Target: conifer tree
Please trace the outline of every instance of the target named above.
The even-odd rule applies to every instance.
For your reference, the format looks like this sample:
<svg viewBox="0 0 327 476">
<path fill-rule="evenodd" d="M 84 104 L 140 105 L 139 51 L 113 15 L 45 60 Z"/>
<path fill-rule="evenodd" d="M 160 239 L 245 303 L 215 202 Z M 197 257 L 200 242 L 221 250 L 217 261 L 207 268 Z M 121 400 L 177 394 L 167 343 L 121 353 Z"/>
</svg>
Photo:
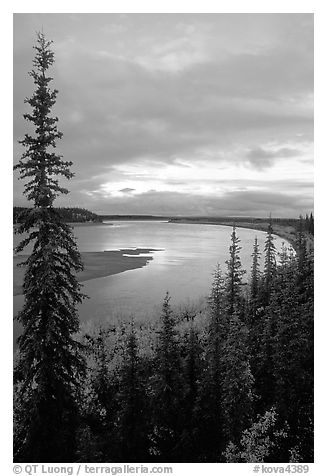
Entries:
<svg viewBox="0 0 327 476">
<path fill-rule="evenodd" d="M 310 214 L 309 221 L 309 232 L 313 237 L 314 233 L 314 219 L 312 211 Z"/>
<path fill-rule="evenodd" d="M 228 322 L 226 316 L 225 282 L 222 273 L 221 268 L 218 263 L 213 275 L 213 281 L 209 297 L 210 315 L 209 334 L 209 338 L 216 339 L 217 337 L 221 341 L 225 339 L 227 335 L 228 329 Z"/>
<path fill-rule="evenodd" d="M 234 224 L 233 229 L 231 236 L 231 244 L 229 249 L 230 257 L 228 261 L 226 261 L 227 266 L 226 283 L 226 291 L 227 309 L 229 316 L 233 315 L 235 311 L 239 310 L 241 297 L 241 293 L 242 277 L 245 273 L 245 270 L 243 270 L 239 254 L 240 254 L 241 246 L 239 245 L 240 241 L 236 234 L 236 229 Z"/>
<path fill-rule="evenodd" d="M 251 420 L 253 407 L 253 401 L 254 397 L 253 390 L 254 381 L 249 362 L 248 337 L 248 329 L 235 313 L 230 320 L 230 328 L 224 348 L 222 360 L 222 397 L 221 402 L 226 442 L 231 441 L 236 445 L 239 441 L 242 431 L 247 428 Z"/>
<path fill-rule="evenodd" d="M 279 266 L 277 269 L 277 271 L 281 270 L 285 271 L 290 261 L 290 257 L 288 253 L 288 250 L 284 242 L 282 242 L 281 249 L 282 250 L 278 253 L 279 257 Z"/>
<path fill-rule="evenodd" d="M 271 292 L 272 285 L 273 279 L 276 273 L 276 248 L 274 242 L 272 223 L 271 215 L 270 217 L 264 249 L 265 253 L 264 270 L 264 278 L 265 300 L 265 304 L 268 304 Z"/>
<path fill-rule="evenodd" d="M 300 214 L 296 239 L 296 243 L 297 259 L 298 270 L 299 280 L 303 279 L 306 273 L 307 259 L 307 243 L 304 230 L 304 222 L 302 217 Z"/>
<path fill-rule="evenodd" d="M 309 221 L 309 215 L 306 213 L 304 224 L 304 227 L 307 232 L 309 232 L 309 226 L 310 228 Z"/>
<path fill-rule="evenodd" d="M 261 311 L 260 316 L 253 325 L 250 331 L 252 335 L 252 347 L 251 351 L 252 355 L 251 363 L 253 372 L 255 377 L 256 391 L 260 398 L 257 403 L 259 407 L 257 411 L 265 410 L 275 403 L 275 394 L 276 392 L 274 351 L 276 343 L 277 324 L 283 311 L 279 305 L 280 293 L 289 283 L 290 279 L 295 287 L 295 269 L 290 269 L 292 258 L 288 251 L 283 243 L 282 249 L 279 255 L 280 262 L 271 278 L 269 301 L 267 295 L 266 280 L 264 284 L 263 294 L 265 307 L 260 309 Z"/>
<path fill-rule="evenodd" d="M 274 377 L 274 391 L 276 396 L 277 410 L 281 417 L 288 421 L 290 428 L 290 434 L 289 443 L 290 447 L 299 447 L 303 458 L 307 461 L 312 460 L 313 384 L 313 288 L 312 284 L 313 269 L 307 266 L 307 273 L 304 279 L 299 282 L 297 274 L 298 258 L 298 253 L 295 262 L 291 260 L 279 278 L 269 306 L 276 315 L 275 338 L 273 342 L 273 352 L 272 356 Z M 311 260 L 308 256 L 307 261 Z"/>
<path fill-rule="evenodd" d="M 180 416 L 181 382 L 180 355 L 178 344 L 177 334 L 175 328 L 175 321 L 170 304 L 170 297 L 168 292 L 163 303 L 161 317 L 161 327 L 159 333 L 158 346 L 156 350 L 156 370 L 153 381 L 153 426 L 154 430 L 153 439 L 156 448 L 156 452 L 160 461 L 175 461 L 175 456 L 176 446 L 181 436 Z"/>
<path fill-rule="evenodd" d="M 243 431 L 240 443 L 240 449 L 232 443 L 229 444 L 224 455 L 228 463 L 244 462 L 252 463 L 257 462 L 271 462 L 278 461 L 277 454 L 287 438 L 287 432 L 283 429 L 276 428 L 278 416 L 274 407 L 273 407 L 262 416 L 258 416 L 258 420 L 252 424 L 250 428 Z"/>
<path fill-rule="evenodd" d="M 207 342 L 205 354 L 203 378 L 202 376 L 197 407 L 199 437 L 198 446 L 202 461 L 206 461 L 217 462 L 222 448 L 222 429 L 221 406 L 221 389 L 222 371 L 221 367 L 222 349 L 228 333 L 229 325 L 229 321 L 226 312 L 225 283 L 219 263 L 214 273 L 214 277 L 209 300 L 210 307 L 209 324 L 207 331 Z"/>
<path fill-rule="evenodd" d="M 186 390 L 184 400 L 187 405 L 188 421 L 192 420 L 193 412 L 198 390 L 198 378 L 199 364 L 200 346 L 197 333 L 195 329 L 192 320 L 188 337 L 188 342 L 187 353 L 185 361 L 185 372 Z"/>
<path fill-rule="evenodd" d="M 254 241 L 252 257 L 253 261 L 252 260 L 251 275 L 251 297 L 252 301 L 256 300 L 258 296 L 259 287 L 260 275 L 261 275 L 260 270 L 260 254 L 258 240 L 256 236 Z"/>
<path fill-rule="evenodd" d="M 182 430 L 181 437 L 177 443 L 176 452 L 179 462 L 196 462 L 199 450 L 198 443 L 198 425 L 196 411 L 196 404 L 199 391 L 199 380 L 201 373 L 201 365 L 200 360 L 201 348 L 197 331 L 194 326 L 193 319 L 191 319 L 189 330 L 186 336 L 186 342 L 185 357 L 183 363 L 183 384 L 182 417 L 181 426 Z"/>
<path fill-rule="evenodd" d="M 81 421 L 79 426 L 78 439 L 78 461 L 97 462 L 104 462 L 110 460 L 117 452 L 118 440 L 115 425 L 115 418 L 117 411 L 117 403 L 115 397 L 118 390 L 118 380 L 114 372 L 111 371 L 110 367 L 112 356 L 112 351 L 109 346 L 112 329 L 100 326 L 95 335 L 86 334 L 84 337 L 85 346 L 84 347 L 88 360 L 87 372 L 83 383 L 80 407 Z"/>
<path fill-rule="evenodd" d="M 145 386 L 142 380 L 141 368 L 141 363 L 138 350 L 138 344 L 133 321 L 130 330 L 127 336 L 124 361 L 120 373 L 121 377 L 120 382 L 120 388 L 117 396 L 119 408 L 118 413 L 118 435 L 120 451 L 120 459 L 124 462 L 138 462 L 147 461 L 149 456 L 149 445 L 147 415 L 146 411 L 147 405 L 147 399 L 145 391 Z"/>
<path fill-rule="evenodd" d="M 260 270 L 260 252 L 257 238 L 256 236 L 253 247 L 251 272 L 250 291 L 250 299 L 248 305 L 246 322 L 249 329 L 249 340 L 250 362 L 253 375 L 256 377 L 260 363 L 258 360 L 258 355 L 262 344 L 263 326 L 264 322 L 263 315 L 263 309 L 261 301 L 263 293 L 262 286 L 262 274 Z"/>
<path fill-rule="evenodd" d="M 19 339 L 19 358 L 15 371 L 15 380 L 17 384 L 17 401 L 15 443 L 15 461 L 46 462 L 73 461 L 75 448 L 75 430 L 77 418 L 76 392 L 84 369 L 84 362 L 80 355 L 78 342 L 71 336 L 80 330 L 76 307 L 83 297 L 74 272 L 82 270 L 82 262 L 70 227 L 62 221 L 52 204 L 57 196 L 69 191 L 59 185 L 58 176 L 70 179 L 73 175 L 70 170 L 71 162 L 66 162 L 55 152 L 56 142 L 63 134 L 57 130 L 58 117 L 51 117 L 51 110 L 55 103 L 58 91 L 49 89 L 52 78 L 47 75 L 47 70 L 54 62 L 54 55 L 43 33 L 39 33 L 37 37 L 36 54 L 30 74 L 37 86 L 31 98 L 24 100 L 32 107 L 32 112 L 24 114 L 24 118 L 34 126 L 34 135 L 26 134 L 21 143 L 26 149 L 15 169 L 19 171 L 21 179 L 27 179 L 24 193 L 33 206 L 25 211 L 17 233 L 28 233 L 15 250 L 20 252 L 31 242 L 33 251 L 23 264 L 26 268 L 23 287 L 25 299 L 24 305 L 17 318 L 24 329 Z"/>
</svg>

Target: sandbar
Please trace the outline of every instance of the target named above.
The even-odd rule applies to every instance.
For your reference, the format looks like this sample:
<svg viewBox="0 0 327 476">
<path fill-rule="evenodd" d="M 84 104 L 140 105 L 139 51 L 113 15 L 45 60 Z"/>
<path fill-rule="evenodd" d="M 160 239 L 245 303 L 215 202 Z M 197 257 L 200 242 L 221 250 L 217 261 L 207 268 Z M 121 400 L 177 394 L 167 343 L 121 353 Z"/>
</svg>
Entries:
<svg viewBox="0 0 327 476">
<path fill-rule="evenodd" d="M 146 266 L 154 257 L 148 254 L 161 250 L 146 248 L 138 248 L 136 249 L 126 249 L 97 252 L 82 252 L 81 254 L 84 265 L 84 270 L 76 274 L 79 282 L 105 277 L 124 272 L 124 271 L 136 269 Z M 25 267 L 18 267 L 17 265 L 28 257 L 25 255 L 16 255 L 13 259 L 13 292 L 14 296 L 23 294 L 22 285 L 25 271 Z M 140 256 L 140 254 L 145 254 L 148 256 Z"/>
</svg>

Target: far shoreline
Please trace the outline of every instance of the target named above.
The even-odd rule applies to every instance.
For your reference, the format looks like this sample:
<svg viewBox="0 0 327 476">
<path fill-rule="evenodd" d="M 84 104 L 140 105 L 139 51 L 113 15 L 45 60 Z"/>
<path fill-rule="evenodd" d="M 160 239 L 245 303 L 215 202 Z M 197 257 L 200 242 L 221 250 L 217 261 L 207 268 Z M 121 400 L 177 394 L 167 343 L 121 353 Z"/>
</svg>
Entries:
<svg viewBox="0 0 327 476">
<path fill-rule="evenodd" d="M 236 228 L 242 228 L 251 230 L 260 231 L 266 233 L 268 230 L 268 226 L 269 222 L 254 223 L 248 222 L 238 222 L 236 219 L 235 222 L 230 221 L 226 222 L 222 220 L 216 221 L 210 221 L 203 219 L 199 219 L 197 220 L 184 218 L 182 219 L 173 219 L 169 220 L 169 223 L 184 224 L 201 224 L 208 225 L 225 226 L 232 227 L 235 225 Z M 277 236 L 288 243 L 295 249 L 296 231 L 296 227 L 289 225 L 290 226 L 272 223 L 273 235 Z"/>
</svg>

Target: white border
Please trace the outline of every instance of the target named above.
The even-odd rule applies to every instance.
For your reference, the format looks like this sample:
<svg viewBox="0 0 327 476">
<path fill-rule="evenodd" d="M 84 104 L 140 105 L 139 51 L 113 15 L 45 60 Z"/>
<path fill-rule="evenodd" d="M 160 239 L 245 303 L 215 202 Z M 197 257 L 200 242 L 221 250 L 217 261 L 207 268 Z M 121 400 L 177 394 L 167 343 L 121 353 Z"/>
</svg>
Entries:
<svg viewBox="0 0 327 476">
<path fill-rule="evenodd" d="M 12 165 L 12 99 L 13 87 L 12 66 L 13 32 L 12 27 L 13 13 L 131 13 L 267 13 L 315 13 L 315 106 L 316 110 L 315 145 L 315 216 L 316 220 L 315 257 L 316 276 L 315 283 L 315 317 L 316 321 L 315 344 L 315 427 L 315 464 L 310 467 L 310 474 L 326 474 L 327 469 L 322 467 L 326 457 L 326 383 L 327 377 L 325 369 L 326 356 L 323 351 L 326 347 L 327 334 L 326 329 L 327 312 L 324 297 L 326 293 L 326 237 L 325 229 L 326 202 L 324 195 L 327 178 L 325 163 L 327 159 L 326 142 L 327 125 L 326 120 L 326 90 L 327 86 L 326 67 L 327 60 L 326 49 L 327 40 L 326 36 L 327 24 L 326 9 L 323 1 L 284 0 L 268 1 L 240 1 L 216 2 L 204 0 L 196 2 L 183 2 L 179 0 L 153 1 L 136 0 L 78 2 L 59 0 L 55 2 L 33 1 L 14 1 L 1 6 L 0 24 L 1 44 L 1 90 L 2 94 L 1 123 L 1 133 L 3 147 L 0 162 L 2 218 L 1 237 L 2 255 L 4 264 L 1 275 L 1 300 L 0 315 L 2 319 L 1 372 L 1 437 L 2 461 L 7 466 L 2 474 L 12 474 L 12 326 Z M 207 474 L 243 474 L 252 473 L 252 465 L 217 465 L 192 465 L 176 464 L 175 474 L 193 473 L 204 470 Z"/>
</svg>

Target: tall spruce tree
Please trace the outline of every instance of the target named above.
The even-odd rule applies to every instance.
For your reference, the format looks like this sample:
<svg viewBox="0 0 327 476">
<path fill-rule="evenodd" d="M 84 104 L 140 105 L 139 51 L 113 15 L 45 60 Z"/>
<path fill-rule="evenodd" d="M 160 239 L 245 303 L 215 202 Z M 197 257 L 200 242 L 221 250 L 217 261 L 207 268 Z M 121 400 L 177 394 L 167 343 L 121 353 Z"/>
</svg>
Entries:
<svg viewBox="0 0 327 476">
<path fill-rule="evenodd" d="M 147 405 L 147 400 L 144 382 L 142 378 L 141 367 L 142 363 L 139 354 L 138 344 L 134 324 L 132 321 L 125 343 L 125 352 L 124 361 L 120 371 L 120 385 L 117 397 L 119 406 L 117 423 L 118 429 L 118 438 L 120 450 L 119 459 L 125 462 L 137 462 L 148 461 L 150 441 L 148 437 L 149 431 L 147 420 L 148 415 L 146 411 Z"/>
<path fill-rule="evenodd" d="M 73 461 L 75 449 L 75 430 L 78 413 L 75 399 L 80 379 L 84 369 L 84 362 L 80 355 L 78 342 L 71 336 L 80 329 L 76 306 L 83 298 L 74 272 L 82 270 L 82 262 L 70 227 L 64 223 L 53 206 L 54 198 L 69 191 L 59 185 L 58 175 L 70 179 L 73 175 L 70 170 L 71 162 L 66 162 L 55 152 L 56 142 L 63 134 L 57 130 L 58 117 L 51 117 L 51 110 L 55 103 L 58 91 L 49 89 L 52 78 L 47 75 L 47 70 L 54 62 L 54 55 L 43 33 L 38 33 L 35 58 L 33 62 L 34 69 L 29 73 L 37 87 L 31 98 L 24 100 L 32 107 L 32 112 L 24 114 L 24 118 L 34 126 L 34 135 L 26 134 L 21 143 L 26 149 L 15 169 L 19 171 L 21 179 L 27 179 L 24 193 L 34 207 L 25 211 L 17 232 L 29 234 L 15 249 L 20 253 L 28 244 L 32 244 L 33 250 L 23 264 L 26 268 L 23 287 L 25 299 L 23 308 L 17 318 L 24 328 L 19 339 L 19 357 L 15 370 L 15 380 L 17 384 L 16 426 L 14 447 L 15 461 L 45 462 Z"/>
<path fill-rule="evenodd" d="M 252 258 L 251 276 L 250 287 L 250 298 L 248 303 L 247 316 L 246 322 L 249 330 L 249 341 L 250 361 L 251 369 L 255 378 L 260 367 L 260 363 L 258 360 L 258 354 L 262 345 L 263 325 L 264 322 L 263 317 L 263 309 L 261 302 L 263 292 L 262 287 L 262 274 L 260 268 L 260 252 L 257 238 L 256 236 L 253 247 Z M 255 404 L 259 402 L 256 400 Z"/>
<path fill-rule="evenodd" d="M 251 275 L 251 297 L 252 301 L 256 300 L 258 296 L 259 289 L 260 275 L 261 275 L 260 270 L 260 254 L 258 240 L 256 236 L 254 241 L 252 257 L 253 261 L 252 260 Z"/>
<path fill-rule="evenodd" d="M 159 461 L 175 461 L 176 457 L 176 448 L 179 442 L 181 435 L 181 427 L 180 423 L 181 417 L 180 411 L 181 397 L 181 374 L 180 355 L 179 348 L 175 326 L 175 321 L 170 304 L 170 295 L 167 293 L 163 303 L 161 317 L 161 325 L 155 359 L 156 365 L 156 371 L 153 380 L 153 434 L 152 439 L 155 446 L 155 452 Z"/>
<path fill-rule="evenodd" d="M 236 234 L 236 229 L 234 224 L 233 229 L 231 236 L 231 244 L 229 248 L 230 258 L 226 262 L 227 266 L 226 281 L 226 290 L 227 310 L 230 317 L 234 314 L 234 312 L 239 310 L 240 306 L 241 297 L 241 293 L 242 277 L 246 271 L 242 269 L 242 266 L 240 258 L 240 254 L 241 246 L 239 245 L 240 241 Z"/>
<path fill-rule="evenodd" d="M 250 368 L 248 342 L 248 330 L 246 326 L 235 313 L 230 320 L 230 327 L 226 342 L 224 346 L 222 360 L 222 396 L 221 400 L 224 432 L 225 434 L 226 442 L 231 441 L 236 445 L 239 441 L 242 431 L 250 425 L 252 415 L 254 395 L 253 391 L 254 379 Z"/>
<path fill-rule="evenodd" d="M 310 255 L 306 257 L 304 265 L 306 270 L 304 275 L 299 269 L 300 252 L 296 254 L 296 259 L 289 258 L 289 263 L 278 271 L 275 287 L 269 307 L 276 316 L 275 337 L 272 347 L 273 351 L 272 355 L 274 378 L 274 390 L 277 403 L 276 407 L 279 413 L 289 423 L 289 447 L 299 447 L 303 459 L 310 462 L 313 457 L 312 453 L 313 447 L 312 441 L 313 407 L 313 266 L 308 265 L 313 259 Z M 299 281 L 299 272 L 301 277 Z"/>
<path fill-rule="evenodd" d="M 221 366 L 222 348 L 227 337 L 229 328 L 229 320 L 226 312 L 225 283 L 219 263 L 214 273 L 212 286 L 209 301 L 210 308 L 209 323 L 207 331 L 207 335 L 203 374 L 202 376 L 197 405 L 198 436 L 198 451 L 200 455 L 200 460 L 208 462 L 218 462 L 223 445 L 221 406 L 221 389 L 222 371 Z"/>
<path fill-rule="evenodd" d="M 209 335 L 209 339 L 213 339 L 215 342 L 214 346 L 216 349 L 217 344 L 216 340 L 220 341 L 220 342 L 226 338 L 228 331 L 228 321 L 226 315 L 226 311 L 225 282 L 221 269 L 220 265 L 218 263 L 213 275 L 213 280 L 211 290 L 209 297 L 210 314 Z"/>
<path fill-rule="evenodd" d="M 198 424 L 196 416 L 196 405 L 199 388 L 199 380 L 201 373 L 201 362 L 200 357 L 202 349 L 199 340 L 198 333 L 194 326 L 193 318 L 191 318 L 189 329 L 185 337 L 186 340 L 185 345 L 184 357 L 182 365 L 183 375 L 183 394 L 182 407 L 183 405 L 181 426 L 182 430 L 181 435 L 177 443 L 176 454 L 179 462 L 197 462 L 199 450 L 198 443 Z"/>
<path fill-rule="evenodd" d="M 265 304 L 268 304 L 270 297 L 273 280 L 276 273 L 276 248 L 274 242 L 274 240 L 271 215 L 270 217 L 267 231 L 267 235 L 264 249 L 265 253 L 264 270 L 264 285 L 265 299 L 264 297 Z"/>
</svg>

